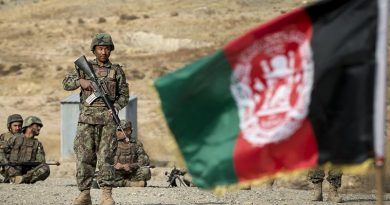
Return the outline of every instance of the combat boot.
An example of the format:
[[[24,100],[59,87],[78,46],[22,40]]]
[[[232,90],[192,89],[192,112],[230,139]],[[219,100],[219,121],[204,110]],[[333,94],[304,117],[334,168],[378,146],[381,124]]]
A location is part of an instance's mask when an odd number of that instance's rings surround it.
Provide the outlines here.
[[[273,178],[271,181],[270,179],[267,183],[266,181],[265,187],[266,185],[266,190],[268,191],[272,191],[273,189],[273,185],[275,181]]]
[[[81,191],[78,197],[74,200],[73,205],[92,205],[91,197],[90,192],[90,190],[84,190],[82,191]]]
[[[124,185],[126,187],[144,187],[146,186],[146,182],[144,181],[135,181],[125,180]]]
[[[24,180],[23,176],[14,176],[16,177],[11,177],[10,182],[16,184],[20,184],[24,182]]]
[[[250,185],[242,188],[240,189],[242,190],[251,190],[251,186]]]
[[[99,185],[96,180],[95,177],[92,182],[92,188],[95,189],[100,189]]]
[[[24,182],[25,182],[24,177],[22,176],[15,176],[14,181],[15,184],[20,184]]]
[[[101,201],[100,205],[115,205],[115,202],[112,197],[112,187],[101,187]]]
[[[322,182],[318,182],[320,183],[314,183],[314,188],[312,201],[323,201],[322,186]]]
[[[342,197],[338,195],[338,190],[337,192],[338,187],[331,185],[330,186],[330,191],[328,200],[332,202],[338,203],[342,203],[343,202]]]

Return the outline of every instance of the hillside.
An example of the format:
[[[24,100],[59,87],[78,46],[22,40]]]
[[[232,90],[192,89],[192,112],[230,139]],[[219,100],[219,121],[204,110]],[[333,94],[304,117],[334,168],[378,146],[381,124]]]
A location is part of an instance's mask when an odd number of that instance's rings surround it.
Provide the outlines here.
[[[123,65],[130,87],[130,94],[138,97],[138,115],[139,137],[154,160],[173,160],[172,154],[166,144],[168,132],[159,109],[159,102],[150,86],[153,79],[179,68],[198,58],[211,53],[246,30],[288,10],[302,5],[307,2],[295,0],[286,1],[282,0],[226,0],[222,1],[214,0],[147,0],[143,1],[131,0],[87,0],[83,1],[71,0],[66,1],[56,0],[1,0],[0,5],[0,67],[0,107],[2,111],[0,117],[1,130],[6,131],[6,119],[9,114],[19,113],[26,117],[30,115],[36,115],[42,118],[45,125],[39,138],[44,142],[49,159],[59,159],[60,127],[60,100],[73,93],[64,91],[61,83],[66,73],[74,68],[73,61],[82,55],[93,58],[89,48],[92,36],[98,32],[106,32],[112,35],[115,45],[115,50],[110,57],[112,61]]]

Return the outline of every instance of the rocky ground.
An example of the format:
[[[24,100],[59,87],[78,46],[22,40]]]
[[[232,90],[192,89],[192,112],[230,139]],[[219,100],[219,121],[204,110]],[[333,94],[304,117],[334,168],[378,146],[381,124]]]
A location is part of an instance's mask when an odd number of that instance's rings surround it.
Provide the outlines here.
[[[327,201],[329,184],[323,182],[325,202],[313,202],[310,200],[312,195],[312,184],[307,181],[304,174],[291,177],[282,178],[275,180],[272,188],[266,184],[254,187],[249,190],[243,190],[228,192],[224,195],[217,195],[213,192],[209,190],[198,189],[197,187],[181,187],[168,188],[167,177],[164,172],[170,172],[171,167],[157,167],[152,170],[152,178],[148,183],[148,187],[144,188],[129,187],[121,188],[115,188],[113,192],[114,198],[118,204],[160,204],[171,205],[175,204],[179,205],[186,204],[228,204],[247,205],[251,204],[266,205],[310,205],[314,204],[323,205],[337,204]],[[73,199],[79,194],[74,176],[75,163],[71,162],[63,162],[60,167],[52,166],[52,175],[45,181],[38,182],[34,184],[0,184],[0,204],[29,204],[33,205],[48,204],[71,204]],[[344,175],[340,193],[344,200],[344,204],[359,205],[368,205],[375,204],[375,191],[367,187],[372,187],[373,181],[373,177],[361,177]],[[100,196],[100,190],[92,189],[93,204],[99,204]],[[384,196],[384,204],[390,204],[390,193]]]
[[[164,172],[170,169],[158,167],[152,170],[152,179],[146,188],[127,187],[123,188],[115,188],[113,194],[115,201],[119,204],[125,205],[130,204],[161,204],[170,205],[195,204],[199,205],[204,204],[228,204],[247,205],[251,204],[266,205],[310,205],[314,204],[323,205],[331,205],[336,203],[326,201],[328,195],[326,183],[324,185],[324,202],[312,202],[310,187],[302,188],[298,188],[287,184],[281,180],[277,180],[271,189],[266,186],[255,187],[250,190],[241,190],[233,192],[229,192],[223,196],[219,196],[210,191],[199,189],[196,187],[180,187],[168,188]],[[19,185],[11,184],[0,184],[0,204],[29,204],[33,205],[50,204],[62,204],[66,205],[71,204],[78,191],[74,177],[70,176],[64,176],[60,177],[56,174],[45,181],[30,185],[26,184]],[[346,189],[342,189],[341,195],[344,199],[344,204],[357,205],[370,205],[375,204],[375,191],[366,191]],[[99,204],[100,200],[100,190],[92,189],[92,194],[93,204]],[[390,204],[390,194],[386,194],[384,204]]]

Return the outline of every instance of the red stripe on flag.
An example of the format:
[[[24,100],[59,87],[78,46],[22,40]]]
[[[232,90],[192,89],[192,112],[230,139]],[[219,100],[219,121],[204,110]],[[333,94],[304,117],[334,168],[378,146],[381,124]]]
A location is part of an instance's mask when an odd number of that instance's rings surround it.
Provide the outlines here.
[[[302,7],[294,10],[283,15],[279,16],[272,20],[260,25],[238,37],[226,44],[223,48],[231,65],[235,64],[237,60],[237,54],[250,45],[256,40],[262,38],[269,33],[273,33],[278,32],[282,29],[288,29],[289,26],[297,26],[298,30],[309,32],[306,35],[311,37],[312,32],[311,27],[311,22],[310,18]]]
[[[317,164],[318,152],[316,143],[311,125],[309,121],[305,120],[302,127],[293,135],[289,138],[283,141],[276,143],[267,144],[260,147],[253,145],[243,138],[242,133],[240,134],[235,147],[234,154],[234,163],[236,174],[240,182],[241,181],[256,179],[265,176],[272,175],[280,171],[286,171],[314,166]]]

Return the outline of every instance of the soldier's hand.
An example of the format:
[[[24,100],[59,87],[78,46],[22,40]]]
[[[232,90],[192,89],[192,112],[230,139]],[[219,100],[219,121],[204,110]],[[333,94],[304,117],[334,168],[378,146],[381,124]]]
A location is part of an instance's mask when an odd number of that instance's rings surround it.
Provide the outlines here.
[[[130,167],[129,164],[125,164],[124,163],[123,168],[125,171],[130,171]]]
[[[93,89],[92,85],[92,81],[84,79],[79,79],[80,86],[85,90],[90,91],[94,90]]]
[[[116,170],[120,170],[123,169],[123,164],[119,163],[116,163],[114,167]]]
[[[118,140],[122,140],[126,138],[126,135],[121,131],[116,131],[116,135]]]
[[[108,112],[111,117],[113,116],[113,111],[109,109]],[[115,109],[116,114],[118,114],[118,110]]]

